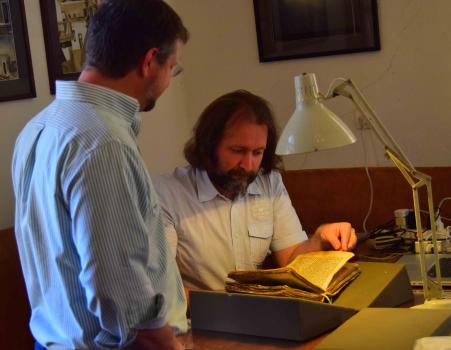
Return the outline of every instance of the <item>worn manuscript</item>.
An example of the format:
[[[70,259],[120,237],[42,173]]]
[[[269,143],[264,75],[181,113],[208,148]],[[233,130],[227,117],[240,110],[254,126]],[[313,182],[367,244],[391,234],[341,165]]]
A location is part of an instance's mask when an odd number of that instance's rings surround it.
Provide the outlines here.
[[[264,269],[241,271],[232,271],[227,276],[233,280],[226,281],[226,291],[233,292],[278,296],[297,297],[305,298],[318,301],[326,301],[331,302],[332,297],[336,295],[348,284],[361,273],[357,264],[348,262],[354,255],[353,253],[340,251],[319,251],[299,255],[287,266],[281,268],[262,270]]]

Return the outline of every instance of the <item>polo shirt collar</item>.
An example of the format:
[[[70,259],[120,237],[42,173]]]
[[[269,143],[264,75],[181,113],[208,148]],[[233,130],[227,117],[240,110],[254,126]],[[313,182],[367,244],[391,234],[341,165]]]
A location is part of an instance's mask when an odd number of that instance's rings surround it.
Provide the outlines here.
[[[214,186],[211,181],[206,170],[200,169],[196,169],[196,183],[198,191],[198,198],[200,202],[205,202],[211,200],[217,196],[221,195]]]
[[[255,180],[250,184],[249,185],[247,189],[247,193],[253,195],[259,195],[263,194],[261,187],[257,185],[257,181],[259,174]]]

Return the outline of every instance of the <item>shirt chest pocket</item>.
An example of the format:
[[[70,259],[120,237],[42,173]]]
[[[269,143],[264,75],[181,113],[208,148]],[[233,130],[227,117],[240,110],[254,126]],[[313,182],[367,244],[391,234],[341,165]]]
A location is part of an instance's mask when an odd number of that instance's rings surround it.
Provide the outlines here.
[[[262,264],[269,251],[270,245],[272,239],[273,233],[273,226],[272,221],[268,223],[254,223],[248,225],[249,240],[250,244],[250,250],[252,262],[255,266],[257,268],[261,267]]]

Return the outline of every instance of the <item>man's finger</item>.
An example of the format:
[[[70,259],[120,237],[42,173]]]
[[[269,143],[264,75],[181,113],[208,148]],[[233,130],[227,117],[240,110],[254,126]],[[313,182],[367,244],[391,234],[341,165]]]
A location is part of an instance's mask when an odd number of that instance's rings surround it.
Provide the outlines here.
[[[351,235],[348,244],[348,250],[351,250],[356,246],[357,242],[357,238],[354,227],[353,229],[352,227],[351,231]]]
[[[342,247],[342,242],[340,242],[339,238],[334,234],[330,234],[329,236],[328,234],[328,239],[329,243],[333,248],[335,250],[340,250]]]
[[[338,226],[339,231],[338,235],[339,235],[341,243],[341,249],[346,251],[348,248],[350,242],[350,238],[352,233],[352,228],[349,224],[343,223]]]

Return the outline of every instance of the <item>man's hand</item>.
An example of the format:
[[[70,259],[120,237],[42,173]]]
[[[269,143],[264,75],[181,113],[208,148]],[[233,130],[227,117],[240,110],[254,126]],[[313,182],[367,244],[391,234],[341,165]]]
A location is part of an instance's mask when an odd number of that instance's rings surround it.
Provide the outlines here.
[[[335,250],[348,251],[352,250],[355,246],[357,242],[357,237],[354,228],[352,228],[351,224],[346,222],[341,222],[335,223],[324,224],[318,227],[315,233],[311,239],[319,239],[323,250],[328,250],[332,249]]]
[[[334,223],[324,224],[318,227],[314,234],[308,240],[278,251],[274,251],[274,256],[279,266],[284,266],[293,260],[297,255],[313,251],[328,250],[336,250],[349,251],[353,249],[357,242],[357,237],[350,223],[344,222]]]

